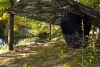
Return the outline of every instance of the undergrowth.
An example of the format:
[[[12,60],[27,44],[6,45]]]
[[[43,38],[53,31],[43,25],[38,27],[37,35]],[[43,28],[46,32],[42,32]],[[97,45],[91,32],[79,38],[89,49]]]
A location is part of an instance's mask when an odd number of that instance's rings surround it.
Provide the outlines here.
[[[28,56],[23,56],[20,58],[16,58],[14,62],[11,63],[13,64],[17,64],[15,63],[19,64],[18,63],[22,65],[22,67],[51,67],[55,66],[55,67],[59,66],[68,67],[82,67],[82,55],[81,51],[82,53],[81,47],[80,49],[76,49],[70,48],[64,43],[66,42],[61,42],[59,43],[51,44],[47,46],[39,46],[35,48],[38,48],[34,51],[38,52],[36,54],[32,54],[32,53]],[[96,44],[97,46],[94,46],[95,44],[94,42],[91,42],[89,46],[86,48],[82,50],[84,50],[83,53],[83,67],[99,67],[100,63],[99,65],[100,59],[100,49],[97,47],[98,45]],[[30,52],[35,50],[34,49],[34,47],[33,49],[32,47]],[[24,47],[25,49],[25,44]]]

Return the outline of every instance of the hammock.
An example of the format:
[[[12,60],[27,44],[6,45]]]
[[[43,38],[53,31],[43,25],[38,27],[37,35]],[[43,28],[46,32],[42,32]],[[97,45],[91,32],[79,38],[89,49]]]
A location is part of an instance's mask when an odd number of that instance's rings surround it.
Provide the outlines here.
[[[84,36],[81,34],[79,34],[76,30],[75,31],[73,27],[72,29],[72,27],[67,21],[67,20],[62,18],[61,21],[61,27],[64,39],[68,45],[69,46],[73,48],[77,48],[81,47],[85,48],[87,45],[87,43],[88,39]]]

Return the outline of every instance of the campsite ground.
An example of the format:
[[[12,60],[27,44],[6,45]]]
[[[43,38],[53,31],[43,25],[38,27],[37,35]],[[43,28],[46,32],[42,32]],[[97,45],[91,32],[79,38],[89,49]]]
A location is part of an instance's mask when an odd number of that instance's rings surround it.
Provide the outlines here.
[[[53,40],[49,42],[45,41],[40,41],[27,43],[26,45],[20,45],[15,47],[14,51],[10,51],[2,54],[0,54],[0,65],[1,65],[0,67],[83,67],[81,66],[88,67],[98,67],[100,64],[98,63],[100,60],[94,59],[97,58],[93,55],[91,55],[95,53],[94,52],[90,53],[88,52],[92,52],[88,49],[89,48],[83,49],[84,51],[83,55],[82,55],[82,49],[73,49],[68,47],[63,39],[59,39],[61,40]],[[82,59],[82,56],[84,57],[83,58],[85,59]],[[83,66],[82,64],[83,61]]]

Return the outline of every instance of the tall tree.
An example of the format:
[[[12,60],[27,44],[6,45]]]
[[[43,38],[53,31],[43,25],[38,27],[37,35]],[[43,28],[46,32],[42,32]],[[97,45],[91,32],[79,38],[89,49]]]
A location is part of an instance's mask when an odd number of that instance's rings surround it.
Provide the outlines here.
[[[9,50],[13,50],[13,37],[14,29],[13,31],[14,25],[14,14],[10,13],[9,16],[8,29],[8,40]],[[14,0],[9,0],[9,5],[10,9],[13,9],[14,4]]]

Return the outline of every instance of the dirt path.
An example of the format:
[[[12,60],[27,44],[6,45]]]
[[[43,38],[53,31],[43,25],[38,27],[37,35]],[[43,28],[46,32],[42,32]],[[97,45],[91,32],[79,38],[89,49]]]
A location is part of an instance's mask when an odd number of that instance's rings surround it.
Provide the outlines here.
[[[13,50],[15,51],[11,51],[1,54],[0,55],[0,65],[3,65],[1,66],[0,67],[27,67],[29,66],[26,66],[31,64],[31,66],[29,67],[81,67],[79,66],[73,66],[76,65],[81,65],[81,49],[73,49],[66,47],[66,43],[65,45],[61,44],[64,43],[64,40],[59,40],[55,41],[47,42],[43,41],[35,42],[27,43],[26,45],[22,45],[18,46]],[[95,67],[93,66],[97,67],[97,65],[92,66],[88,66],[88,65],[85,67]],[[87,56],[88,52],[89,51],[85,51],[86,54],[84,55]],[[47,47],[47,46],[51,46],[52,47]],[[31,55],[33,56],[30,56]]]
[[[19,49],[19,51],[8,51],[9,52],[3,53],[3,54],[0,54],[0,64],[10,63],[10,61],[14,60],[15,58],[21,58],[22,56],[27,56],[31,54],[36,54],[36,51],[33,51],[36,50],[37,47],[36,46],[34,50],[31,50],[32,46],[29,47],[28,46],[26,46],[23,48],[24,50],[23,51]],[[24,49],[25,48],[25,49]]]
[[[33,55],[37,54],[38,48],[39,46],[48,46],[48,45],[51,45],[52,46],[54,44],[54,41],[53,42],[43,42],[43,41],[40,41],[40,42],[31,42],[31,43],[28,43],[26,45],[23,46],[23,45],[21,46],[22,45],[18,46],[14,49],[14,51],[9,51],[7,52],[7,51],[4,51],[4,53],[2,52],[2,54],[0,54],[0,65],[2,65],[2,67],[7,66],[7,67],[13,67],[12,65],[14,65],[14,64],[10,64],[11,63],[16,59],[18,59],[24,57],[24,56],[26,57],[29,56],[31,53]],[[15,64],[15,66],[14,67],[16,67],[16,66],[21,67],[21,66],[17,66],[22,64],[19,63],[18,64]],[[9,64],[10,64],[10,65]]]

